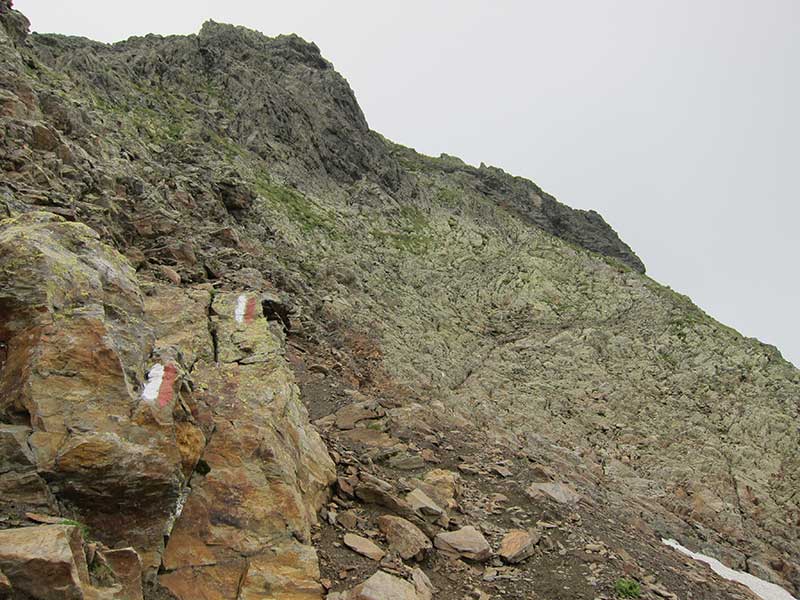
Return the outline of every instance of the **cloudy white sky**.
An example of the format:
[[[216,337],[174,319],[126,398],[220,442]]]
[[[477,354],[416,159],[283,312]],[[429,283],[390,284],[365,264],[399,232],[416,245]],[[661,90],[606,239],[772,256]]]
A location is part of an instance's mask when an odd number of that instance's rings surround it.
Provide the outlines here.
[[[785,357],[800,366],[800,280],[798,276],[800,209],[796,180],[800,174],[800,6],[798,0],[491,0],[326,1],[174,0],[118,2],[103,0],[17,0],[14,4],[31,18],[34,30],[77,34],[109,42],[144,33],[192,33],[208,18],[245,25],[271,35],[294,32],[316,43],[352,85],[373,130],[427,154],[452,153],[474,164],[485,162],[531,179],[570,206],[599,210],[643,259],[651,276],[687,295],[716,318],[781,349]]]

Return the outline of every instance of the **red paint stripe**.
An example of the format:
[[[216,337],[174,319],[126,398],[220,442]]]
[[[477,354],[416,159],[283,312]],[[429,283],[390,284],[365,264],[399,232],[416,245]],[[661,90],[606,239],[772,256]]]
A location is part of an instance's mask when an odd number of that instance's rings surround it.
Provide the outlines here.
[[[162,381],[157,398],[158,405],[163,408],[173,399],[173,388],[177,375],[177,369],[174,364],[170,363],[165,366],[164,373]]]
[[[250,297],[247,302],[244,319],[247,324],[251,323],[254,319],[256,315],[257,302],[255,297]]]

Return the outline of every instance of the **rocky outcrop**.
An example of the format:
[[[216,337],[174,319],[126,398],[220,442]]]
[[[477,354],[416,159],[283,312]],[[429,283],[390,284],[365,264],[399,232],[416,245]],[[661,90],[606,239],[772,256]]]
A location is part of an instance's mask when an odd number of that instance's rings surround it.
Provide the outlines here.
[[[179,400],[179,381],[174,379],[159,401],[141,396],[143,367],[152,347],[153,335],[145,323],[143,301],[132,269],[123,256],[101,242],[97,234],[87,227],[47,213],[30,213],[0,223],[0,253],[5,258],[0,266],[0,337],[8,350],[0,377],[0,408],[10,457],[2,463],[13,465],[15,485],[4,493],[3,500],[19,518],[25,511],[57,511],[86,523],[104,543],[133,545],[143,553],[145,565],[152,568],[185,479],[176,442],[177,421],[184,417]]]
[[[282,326],[266,320],[258,293],[220,293],[208,298],[217,362],[197,362],[191,374],[196,390],[191,403],[208,439],[202,457],[202,467],[193,474],[183,508],[169,539],[163,561],[164,572],[158,582],[180,599],[187,600],[217,590],[221,578],[237,589],[242,580],[241,597],[248,598],[267,581],[274,594],[295,592],[304,598],[320,597],[319,574],[309,532],[336,472],[319,435],[311,429],[292,376],[284,360]],[[183,327],[182,322],[160,322],[159,337],[174,338]],[[174,293],[156,294],[154,304],[162,306]],[[206,311],[197,311],[194,319],[206,319]],[[189,298],[177,304],[184,307]]]
[[[133,270],[124,257],[104,244],[90,228],[47,213],[28,213],[0,222],[0,336],[5,351],[0,373],[2,494],[4,515],[23,523],[31,513],[59,514],[80,521],[91,535],[112,547],[133,546],[141,557],[147,582],[162,562],[166,572],[159,581],[179,597],[191,597],[226,574],[245,591],[274,577],[273,588],[301,589],[310,597],[319,597],[318,568],[310,542],[310,530],[334,476],[333,465],[319,436],[311,428],[283,354],[283,325],[267,321],[257,293],[212,294],[208,289],[181,290],[157,284],[148,285],[147,311]],[[59,529],[25,528],[0,534],[0,551],[9,551],[37,529],[51,533]],[[82,566],[53,569],[53,577],[69,578],[70,594],[81,599]],[[100,555],[112,570],[125,571],[125,558],[116,551]],[[10,562],[1,569],[13,584],[22,576]],[[45,564],[41,586],[67,586],[47,577]],[[129,577],[142,585],[139,571]],[[54,551],[55,560],[70,562]]]

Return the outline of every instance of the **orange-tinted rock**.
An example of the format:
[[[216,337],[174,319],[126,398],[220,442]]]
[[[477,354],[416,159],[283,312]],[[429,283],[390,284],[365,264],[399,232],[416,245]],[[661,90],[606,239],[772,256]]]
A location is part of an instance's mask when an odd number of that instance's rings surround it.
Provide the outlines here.
[[[142,584],[142,565],[139,555],[131,548],[112,549],[102,548],[97,551],[96,560],[98,564],[106,565],[113,572],[117,589],[113,595],[114,600],[142,600],[143,595]]]
[[[283,357],[283,339],[264,318],[257,294],[218,294],[213,306],[218,334],[219,363],[200,361],[194,366],[193,379],[199,391],[194,399],[198,407],[204,407],[214,424],[201,458],[205,469],[193,475],[190,494],[171,534],[164,557],[164,568],[173,572],[160,576],[161,584],[173,589],[187,578],[186,573],[197,571],[210,572],[211,565],[227,564],[237,556],[249,555],[246,589],[251,596],[262,582],[277,581],[294,560],[310,560],[309,547],[300,545],[284,554],[264,554],[264,548],[283,547],[293,539],[310,540],[311,525],[316,522],[316,513],[326,498],[328,485],[335,479],[334,466],[321,439],[309,425],[307,413],[300,400],[297,387]],[[281,598],[305,598],[307,593],[318,594],[318,572],[310,583]],[[204,593],[213,580],[205,576],[195,579],[197,594]]]
[[[0,531],[0,570],[9,581],[16,595],[23,598],[27,596],[41,600],[84,600],[85,588],[89,587],[89,576],[84,556],[80,531],[76,526],[56,525],[12,529]]]
[[[460,475],[455,472],[443,469],[434,469],[426,473],[423,479],[421,489],[443,508],[448,509],[454,508],[457,504],[456,499],[460,492]]]
[[[531,556],[538,541],[538,537],[531,534],[530,532],[522,530],[512,530],[505,535],[502,541],[498,554],[504,561],[512,564],[521,562]]]
[[[158,582],[179,600],[229,600],[237,598],[240,582],[246,567],[246,563],[244,559],[239,558],[226,563],[205,567],[181,569],[173,572],[160,575]]]
[[[389,515],[385,515],[378,518],[378,525],[381,531],[386,537],[391,550],[398,553],[402,559],[407,560],[412,558],[421,559],[432,547],[432,543],[422,531],[412,523],[400,517]]]
[[[0,491],[3,500],[15,498],[21,508],[41,512],[53,512],[46,493],[54,495],[108,545],[133,545],[144,552],[145,564],[155,567],[157,553],[184,479],[181,469],[181,456],[176,444],[172,414],[155,415],[140,396],[146,362],[152,348],[153,334],[144,322],[144,306],[134,272],[122,255],[103,243],[92,229],[47,213],[30,213],[0,222],[0,335],[9,352],[0,375],[0,417],[8,423],[27,423],[33,428],[27,440],[36,468],[9,478],[17,483]],[[38,475],[48,482],[47,493]]]
[[[185,477],[189,477],[194,469],[206,445],[206,439],[201,429],[192,423],[186,421],[182,421],[175,424],[176,441],[177,447],[180,454],[182,469]]]
[[[206,545],[204,539],[198,535],[193,535],[186,526],[174,529],[170,537],[169,543],[163,556],[163,567],[169,571],[194,566],[203,566],[212,565],[217,562],[216,558],[210,547]],[[190,519],[182,516],[183,521],[186,522]]]
[[[323,588],[319,581],[320,577],[317,555],[313,547],[290,541],[267,553],[250,557],[247,571],[241,587],[240,596],[241,600],[264,600],[268,597],[277,600],[322,600]]]

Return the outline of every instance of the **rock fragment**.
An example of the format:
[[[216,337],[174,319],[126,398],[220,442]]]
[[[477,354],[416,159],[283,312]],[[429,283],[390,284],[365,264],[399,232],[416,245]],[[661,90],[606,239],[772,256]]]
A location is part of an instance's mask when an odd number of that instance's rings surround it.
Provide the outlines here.
[[[432,600],[435,589],[427,575],[419,567],[412,569],[411,577],[419,600]]]
[[[527,493],[533,497],[539,497],[546,496],[559,503],[564,504],[575,504],[580,500],[581,496],[569,485],[562,483],[533,483],[527,489]]]
[[[444,510],[439,506],[419,488],[416,488],[406,495],[406,501],[409,505],[414,513],[425,519],[434,520],[440,517],[444,514]]]
[[[414,585],[404,580],[383,571],[379,571],[354,589],[349,597],[353,600],[420,600]]]
[[[386,536],[390,549],[398,553],[402,559],[407,560],[414,558],[420,560],[424,554],[432,549],[432,544],[428,537],[417,527],[407,520],[400,517],[385,514],[378,519],[378,525],[382,533]]]
[[[437,535],[434,540],[434,544],[437,548],[447,552],[457,554],[465,558],[479,562],[487,560],[491,557],[492,551],[490,546],[481,532],[480,532],[472,526],[466,526],[456,531],[448,532],[443,532]]]
[[[84,600],[86,589],[90,586],[88,570],[84,555],[80,530],[77,526],[63,525],[44,525],[42,526],[11,529],[0,531],[0,570],[8,580],[15,593],[22,597],[31,597],[40,600]]]
[[[355,403],[346,406],[337,411],[335,423],[336,427],[341,430],[347,430],[355,428],[361,421],[376,419],[386,415],[384,410],[376,401],[369,401],[365,402]]]
[[[354,534],[349,533],[344,536],[343,542],[346,546],[355,552],[375,561],[380,561],[385,555],[384,551],[372,541],[364,537]]]
[[[533,536],[530,532],[523,530],[512,530],[505,535],[502,541],[498,554],[505,562],[513,564],[521,562],[531,556],[539,539],[538,534]]]

